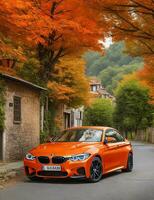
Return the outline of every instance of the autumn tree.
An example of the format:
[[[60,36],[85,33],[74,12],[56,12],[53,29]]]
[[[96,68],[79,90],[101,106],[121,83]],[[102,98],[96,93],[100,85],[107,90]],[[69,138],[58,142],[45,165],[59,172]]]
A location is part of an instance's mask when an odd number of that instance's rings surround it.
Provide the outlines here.
[[[110,35],[114,38],[112,39],[119,40],[124,39],[129,42],[127,43],[133,43],[138,45],[133,46],[134,50],[136,50],[134,52],[141,55],[149,55],[149,54],[153,55],[154,53],[154,25],[153,27],[154,21],[153,15],[154,11],[154,1],[152,0],[125,0],[121,1],[113,0],[106,0],[105,2],[101,0],[95,0],[96,5],[95,6],[100,12],[102,16],[102,21],[104,24],[104,20],[109,28],[106,29]]]
[[[98,39],[102,37],[102,29],[98,24],[97,13],[93,12],[87,1],[81,0],[82,1],[72,0],[34,0],[36,1],[28,0],[24,1],[19,0],[14,3],[10,0],[6,1],[2,0],[0,3],[0,12],[2,13],[0,16],[0,28],[1,32],[0,37],[1,47],[0,51],[2,56],[12,57],[18,57],[24,47],[33,48],[37,47],[37,54],[42,66],[42,77],[46,82],[50,75],[50,72],[53,67],[57,63],[59,58],[71,52],[72,53],[78,54],[88,48],[99,48]]]
[[[59,59],[66,55],[72,54],[79,55],[85,50],[89,48],[99,48],[98,40],[101,36],[101,32],[96,19],[95,12],[93,13],[87,2],[83,1],[79,1],[73,0],[74,1],[67,0],[62,1],[55,1],[49,4],[48,11],[50,11],[49,15],[54,18],[55,22],[57,20],[59,26],[52,28],[47,36],[43,36],[44,43],[39,42],[37,50],[38,54],[38,58],[42,66],[42,77],[46,83],[50,78],[51,74],[55,66]]]
[[[63,58],[59,64],[55,67],[53,72],[52,75],[52,80],[48,82],[48,87],[50,91],[49,95],[52,100],[53,101],[57,104],[63,103],[71,107],[76,107],[89,104],[89,86],[88,81],[85,75],[85,71],[84,62],[81,58],[76,57],[72,57],[66,56],[68,57]]]
[[[154,103],[154,64],[153,60],[150,59],[149,61],[149,59],[147,60],[146,61],[144,68],[140,70],[137,74],[138,76],[140,81],[142,82],[149,88],[151,97],[152,97],[151,102],[153,105]]]
[[[37,38],[40,37],[39,30],[40,32],[39,26],[34,30],[35,26],[33,26],[34,22],[38,25],[36,22],[36,17],[38,14],[36,15],[36,11],[32,5],[32,2],[29,0],[24,1],[20,0],[15,1],[15,2],[11,0],[5,1],[6,0],[1,0],[0,3],[0,14],[1,12],[0,19],[0,54],[1,58],[5,58],[17,60],[18,59],[23,59],[24,57],[23,47],[31,47],[36,44],[39,39]],[[37,29],[38,27],[38,31],[37,33]]]
[[[89,84],[85,74],[85,62],[80,57],[70,56],[65,56],[67,57],[61,59],[57,65],[55,67],[52,74],[52,78],[48,81],[47,87],[49,90],[49,96],[52,102],[53,102],[58,105],[59,104],[66,104],[69,106],[77,107],[83,105],[88,105],[89,103]],[[40,73],[40,69],[41,67],[39,61],[36,59],[32,58],[23,63],[19,68],[18,66],[17,74],[24,79],[39,85],[43,86],[44,84],[42,80],[42,74]]]

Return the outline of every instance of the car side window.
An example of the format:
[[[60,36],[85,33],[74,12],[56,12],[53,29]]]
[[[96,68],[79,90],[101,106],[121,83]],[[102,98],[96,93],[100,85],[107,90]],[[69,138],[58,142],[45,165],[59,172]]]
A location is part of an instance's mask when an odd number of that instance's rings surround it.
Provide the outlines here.
[[[106,129],[105,135],[105,139],[106,139],[108,143],[115,143],[124,141],[124,139],[116,130],[112,129],[108,129],[107,131]]]
[[[105,139],[106,139],[108,143],[114,143],[118,142],[115,131],[112,129],[108,129],[107,131],[106,129],[105,135]]]
[[[123,142],[124,140],[125,139],[121,136],[123,135],[120,135],[115,129],[114,131],[116,135],[117,141],[118,142]]]

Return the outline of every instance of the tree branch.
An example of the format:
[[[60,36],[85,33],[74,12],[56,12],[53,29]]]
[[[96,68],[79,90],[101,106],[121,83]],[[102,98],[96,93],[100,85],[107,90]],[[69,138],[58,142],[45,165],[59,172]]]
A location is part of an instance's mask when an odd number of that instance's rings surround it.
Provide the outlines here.
[[[134,0],[132,0],[130,1],[137,5],[147,10],[152,10],[150,11],[154,12],[154,9],[150,8],[152,7],[147,7],[144,3],[144,5]]]
[[[143,40],[139,40],[139,42],[146,46],[150,51],[151,54],[154,54],[154,50],[152,49],[150,45],[149,45],[145,42]]]
[[[64,50],[64,48],[62,47],[60,47],[57,53],[53,59],[53,63],[56,63],[57,61],[60,57]]]
[[[144,36],[148,39],[152,39],[153,40],[154,39],[154,35],[142,30],[140,27],[138,27],[131,22],[127,19],[120,15],[118,11],[117,13],[117,11],[112,9],[113,8],[104,8],[109,11],[119,18],[123,21],[125,22],[133,28],[134,29],[126,29],[122,27],[116,26],[117,28],[125,31],[127,30],[129,32],[140,32],[140,36],[142,33],[142,35],[146,35],[149,37]]]

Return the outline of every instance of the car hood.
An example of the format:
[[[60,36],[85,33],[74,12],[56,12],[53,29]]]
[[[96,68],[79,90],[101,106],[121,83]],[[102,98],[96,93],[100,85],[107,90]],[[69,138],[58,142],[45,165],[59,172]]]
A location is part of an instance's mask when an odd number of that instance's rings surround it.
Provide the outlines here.
[[[78,154],[85,153],[93,153],[97,152],[100,147],[104,145],[100,142],[51,142],[53,143],[42,144],[35,148],[30,151],[34,156],[45,156],[53,154],[53,155],[62,156]]]

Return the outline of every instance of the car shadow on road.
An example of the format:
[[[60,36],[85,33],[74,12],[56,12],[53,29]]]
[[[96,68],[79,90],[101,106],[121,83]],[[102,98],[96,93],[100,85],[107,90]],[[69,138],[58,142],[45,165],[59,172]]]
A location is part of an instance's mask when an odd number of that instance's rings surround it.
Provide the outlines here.
[[[23,181],[23,182],[28,183],[35,184],[35,183],[39,184],[37,183],[42,184],[42,183],[49,184],[90,184],[90,182],[86,179],[73,179],[69,178],[55,179],[49,179],[37,181],[31,181],[27,178],[25,177]],[[117,171],[107,174],[103,175],[103,176],[100,182],[106,179],[122,174],[121,171]]]
[[[121,174],[122,175],[123,174],[121,170],[116,170],[118,171],[111,172],[107,174],[103,175],[102,179],[106,179],[111,178],[115,176],[117,176]]]

